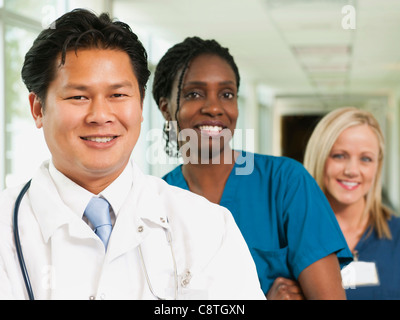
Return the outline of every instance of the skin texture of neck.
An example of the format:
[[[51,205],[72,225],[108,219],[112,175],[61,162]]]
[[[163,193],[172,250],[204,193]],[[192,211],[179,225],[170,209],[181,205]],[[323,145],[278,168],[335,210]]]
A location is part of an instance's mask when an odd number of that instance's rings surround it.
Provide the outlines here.
[[[220,164],[215,164],[211,163],[211,158],[209,164],[200,163],[198,164],[189,163],[183,165],[182,170],[185,179],[188,184],[190,191],[205,197],[211,202],[219,204],[220,202],[225,185],[234,165],[234,162],[238,155],[238,152],[231,150],[232,160],[224,161],[223,156],[221,156]]]
[[[363,200],[350,205],[343,205],[330,201],[331,205],[339,224],[344,236],[351,251],[353,251],[361,238],[367,227],[369,218],[368,216],[364,216],[363,214],[365,207],[365,199],[361,199]]]

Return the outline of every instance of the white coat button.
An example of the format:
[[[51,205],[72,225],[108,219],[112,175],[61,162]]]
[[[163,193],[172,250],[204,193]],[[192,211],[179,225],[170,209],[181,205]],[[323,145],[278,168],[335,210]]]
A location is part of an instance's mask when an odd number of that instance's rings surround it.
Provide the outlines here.
[[[89,300],[95,300],[96,299],[95,296],[91,296],[90,295]]]
[[[103,292],[99,297],[100,299],[101,300],[105,300],[106,296]]]
[[[139,233],[143,232],[144,228],[143,226],[139,226],[137,230]]]

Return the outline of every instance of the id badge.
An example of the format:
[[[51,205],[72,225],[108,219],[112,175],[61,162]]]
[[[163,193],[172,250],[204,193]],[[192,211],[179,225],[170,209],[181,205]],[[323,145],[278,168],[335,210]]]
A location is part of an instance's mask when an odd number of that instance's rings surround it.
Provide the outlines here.
[[[342,279],[342,284],[345,289],[354,289],[360,286],[379,286],[379,279],[377,269],[375,262],[354,261],[342,269],[341,273]]]

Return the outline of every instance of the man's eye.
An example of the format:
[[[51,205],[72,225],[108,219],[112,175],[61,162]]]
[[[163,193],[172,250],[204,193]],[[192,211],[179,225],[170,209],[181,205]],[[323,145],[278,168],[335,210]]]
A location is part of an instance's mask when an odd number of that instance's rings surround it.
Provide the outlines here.
[[[66,99],[70,100],[82,100],[87,99],[83,96],[73,96]]]

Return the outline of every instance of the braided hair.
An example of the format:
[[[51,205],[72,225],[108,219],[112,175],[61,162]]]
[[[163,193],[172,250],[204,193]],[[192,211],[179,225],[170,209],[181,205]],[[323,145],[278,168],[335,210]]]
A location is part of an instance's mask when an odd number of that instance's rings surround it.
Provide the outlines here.
[[[175,117],[178,127],[178,131],[180,131],[179,123],[177,117],[180,106],[180,99],[183,79],[186,71],[191,61],[198,56],[205,54],[209,54],[216,55],[225,60],[231,67],[235,74],[237,87],[239,90],[240,78],[239,71],[233,57],[229,52],[229,49],[222,47],[216,40],[204,40],[196,36],[186,38],[184,41],[175,45],[169,49],[159,62],[155,71],[152,91],[153,97],[158,106],[161,98],[171,98],[172,86],[180,70],[177,96]],[[164,136],[166,140],[165,152],[169,155],[179,156],[178,147],[177,141],[170,141],[172,136],[169,132],[166,132],[164,127]],[[177,135],[174,135],[174,140],[176,140]],[[176,147],[172,146],[176,142]]]

